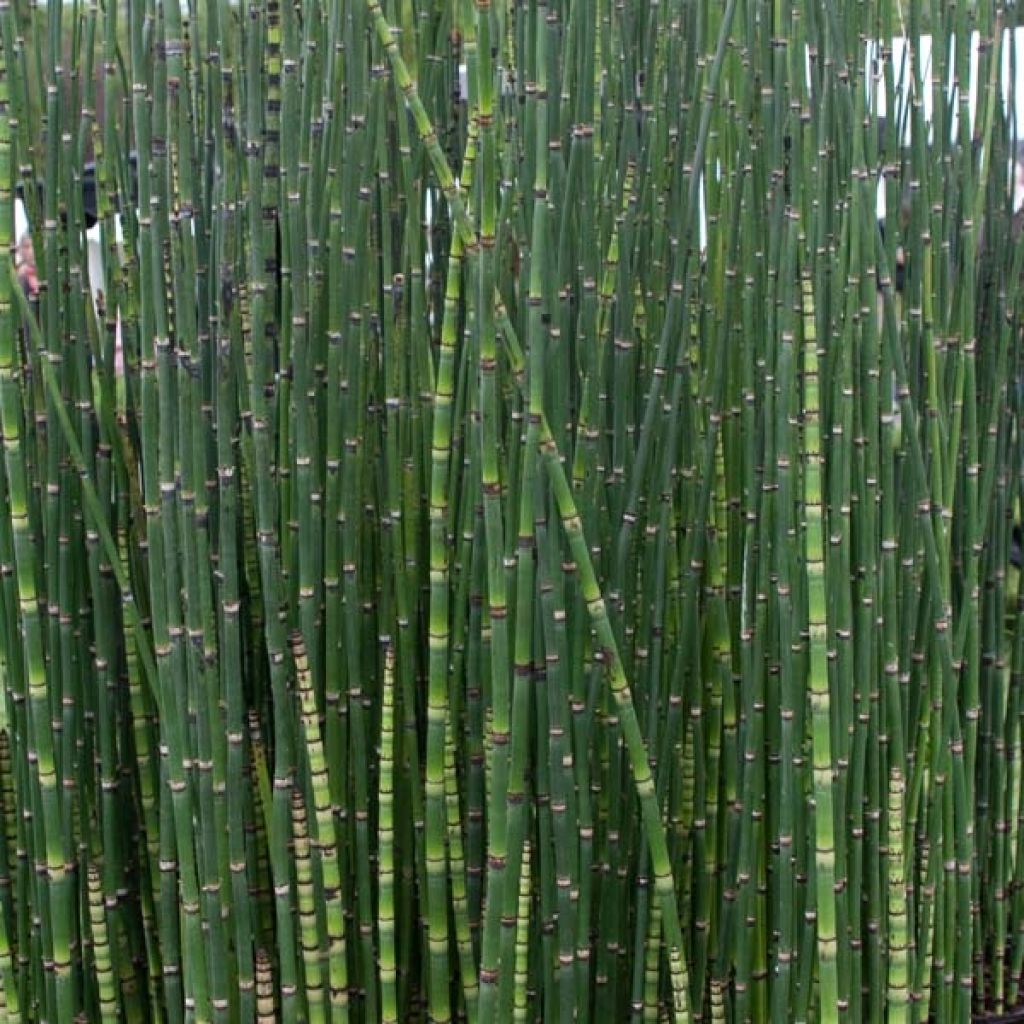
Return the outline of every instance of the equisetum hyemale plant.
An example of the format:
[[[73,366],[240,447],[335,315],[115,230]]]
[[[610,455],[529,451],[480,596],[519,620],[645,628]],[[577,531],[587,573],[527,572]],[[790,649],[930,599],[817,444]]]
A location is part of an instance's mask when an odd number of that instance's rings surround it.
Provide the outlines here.
[[[270,1023],[961,1022],[1014,1009],[1024,986],[1024,600],[1020,583],[1022,492],[1021,212],[1015,207],[1019,4],[571,0],[187,0],[0,1],[0,1022]]]

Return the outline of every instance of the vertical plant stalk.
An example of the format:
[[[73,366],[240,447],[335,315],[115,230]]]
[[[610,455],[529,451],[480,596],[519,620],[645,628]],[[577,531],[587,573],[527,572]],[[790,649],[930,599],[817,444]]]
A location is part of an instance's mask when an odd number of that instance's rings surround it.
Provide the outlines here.
[[[378,880],[379,884],[378,905],[378,927],[380,952],[381,1024],[397,1024],[399,1019],[397,997],[397,969],[395,939],[394,858],[394,651],[389,639],[384,641],[384,675],[381,695],[380,760],[378,807]]]
[[[432,417],[432,428],[429,525],[430,591],[428,641],[428,685],[425,801],[426,807],[427,930],[431,959],[431,989],[440,986],[447,990],[450,980],[447,966],[448,930],[448,864],[445,843],[445,780],[444,747],[449,715],[448,700],[450,645],[450,553],[451,515],[448,489],[451,473],[452,415],[457,327],[461,291],[463,246],[460,237],[454,237],[449,255]]]
[[[489,736],[492,746],[487,814],[487,867],[480,963],[480,1020],[485,1023],[496,1019],[502,968],[500,927],[509,857],[507,800],[509,780],[510,707],[509,614],[505,560],[505,537],[499,433],[497,330],[495,319],[495,257],[498,177],[494,95],[496,73],[492,65],[492,12],[490,0],[476,0],[478,51],[476,113],[480,137],[478,239],[471,256],[477,271],[475,298],[480,409],[480,451],[485,535],[487,596],[490,627],[491,720]]]
[[[300,713],[308,768],[308,785],[313,797],[314,813],[310,823],[310,838],[316,851],[323,882],[323,898],[328,940],[328,969],[333,1000],[338,987],[348,996],[344,986],[347,980],[346,951],[343,920],[342,891],[343,882],[325,759],[319,725],[316,703],[304,640],[300,632],[294,631],[290,637],[291,654],[294,661]],[[341,1004],[341,1020],[347,1017],[347,1000]],[[331,1005],[331,1017],[338,1015]]]
[[[827,657],[827,614],[824,561],[825,528],[822,501],[822,466],[817,335],[807,311],[810,295],[803,295],[804,311],[803,425],[804,435],[804,554],[807,576],[809,647],[808,693],[811,713],[815,856],[815,905],[817,946],[819,965],[819,1005],[822,1022],[838,1021],[840,1016],[837,952],[835,869],[835,810],[833,802],[834,769],[831,745],[832,718]]]

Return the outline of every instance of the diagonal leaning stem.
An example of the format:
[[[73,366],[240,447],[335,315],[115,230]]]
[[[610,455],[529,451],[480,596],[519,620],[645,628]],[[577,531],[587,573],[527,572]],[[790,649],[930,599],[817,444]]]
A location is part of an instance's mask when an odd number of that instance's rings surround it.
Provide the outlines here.
[[[677,1020],[689,1020],[687,978],[680,920],[664,825],[659,811],[654,780],[625,671],[575,503],[563,465],[561,455],[545,415],[541,414],[539,449],[550,478],[562,522],[578,570],[586,606],[605,666],[627,749],[643,819],[662,913],[664,934],[669,954]],[[458,234],[468,254],[477,252],[477,232],[416,87],[378,0],[366,0],[368,11],[416,127],[448,205]],[[495,294],[496,319],[502,333],[516,386],[524,390],[525,357],[499,296]]]
[[[133,630],[145,681],[150,695],[158,707],[161,703],[156,681],[156,671],[154,657],[130,582],[121,561],[116,543],[102,514],[102,507],[93,481],[89,473],[82,447],[63,401],[52,365],[40,329],[18,279],[12,260],[7,269],[14,299],[28,328],[32,344],[39,356],[44,385],[55,406],[60,427],[81,483],[84,503],[91,516],[100,542],[108,559],[114,579],[120,591],[124,613]]]

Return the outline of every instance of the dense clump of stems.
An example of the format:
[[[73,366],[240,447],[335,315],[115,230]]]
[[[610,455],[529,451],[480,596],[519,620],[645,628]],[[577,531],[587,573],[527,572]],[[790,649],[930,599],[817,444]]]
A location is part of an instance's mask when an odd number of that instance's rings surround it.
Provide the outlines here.
[[[709,2],[317,0],[0,2],[0,1018],[8,1021],[331,1022],[965,1021],[1018,1006],[1024,966],[1024,592],[1021,588],[1021,216],[1013,199],[1018,112],[1002,80],[1019,72],[1016,5]],[[36,274],[27,274],[14,224],[18,195],[30,227]]]

